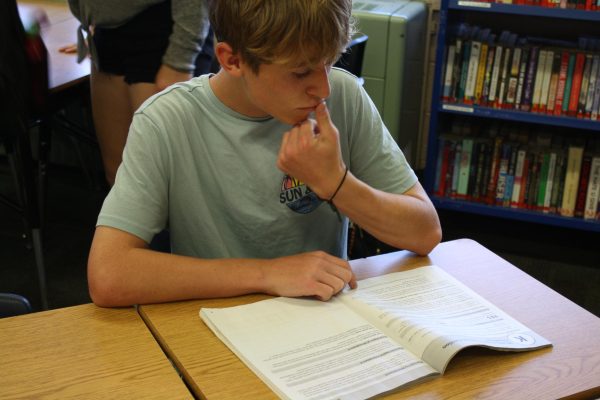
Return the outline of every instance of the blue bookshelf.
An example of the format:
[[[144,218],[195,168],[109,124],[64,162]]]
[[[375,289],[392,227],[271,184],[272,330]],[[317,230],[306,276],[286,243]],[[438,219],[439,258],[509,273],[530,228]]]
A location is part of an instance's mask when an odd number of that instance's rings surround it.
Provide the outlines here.
[[[600,38],[600,12],[569,9],[549,8],[534,6],[478,2],[465,0],[442,0],[440,12],[429,131],[427,159],[425,174],[425,187],[437,208],[468,213],[593,232],[600,232],[600,220],[587,220],[577,217],[567,217],[552,213],[523,208],[493,205],[449,197],[442,197],[434,194],[436,174],[438,163],[440,136],[448,131],[454,116],[467,121],[471,119],[490,124],[500,121],[542,129],[559,127],[568,135],[592,137],[600,137],[600,121],[566,116],[557,116],[511,109],[501,109],[476,105],[442,101],[446,47],[450,44],[457,24],[466,22],[485,27],[486,22],[499,33],[505,28],[524,36],[531,34],[537,37],[543,36],[546,31],[550,39],[556,39],[559,31],[566,29],[566,41],[576,42],[579,36],[591,36]],[[600,48],[594,51],[600,52]]]

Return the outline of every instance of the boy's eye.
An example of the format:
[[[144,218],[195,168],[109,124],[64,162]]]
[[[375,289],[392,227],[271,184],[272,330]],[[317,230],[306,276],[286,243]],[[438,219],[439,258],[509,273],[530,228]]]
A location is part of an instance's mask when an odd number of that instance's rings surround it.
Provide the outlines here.
[[[305,70],[307,71],[293,72],[293,74],[296,78],[301,79],[307,77],[312,72],[309,70]]]

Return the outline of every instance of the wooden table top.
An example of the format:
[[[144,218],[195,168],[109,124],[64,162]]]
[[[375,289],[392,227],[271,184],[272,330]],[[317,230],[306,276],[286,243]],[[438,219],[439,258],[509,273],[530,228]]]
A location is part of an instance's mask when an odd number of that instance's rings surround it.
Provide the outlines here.
[[[91,304],[78,306],[8,318],[0,319],[0,396],[3,400],[17,399],[194,399],[134,308],[104,309]]]
[[[503,352],[474,348],[464,350],[454,357],[443,376],[392,393],[384,398],[439,399],[522,399],[595,398],[600,397],[600,319],[531,277],[476,242],[468,239],[440,243],[428,257],[420,257],[405,251],[352,261],[352,265],[359,279],[432,264],[437,265],[504,311],[553,343],[553,347],[523,353]],[[227,307],[269,298],[263,294],[224,299],[202,300],[141,306],[138,310],[165,350],[173,360],[196,395],[208,399],[276,399],[276,395],[223,344],[201,321],[198,314],[201,307]]]
[[[20,12],[26,13],[37,7],[44,10],[48,18],[48,23],[43,25],[41,33],[43,40],[48,52],[49,62],[49,88],[51,93],[61,91],[88,79],[90,72],[90,62],[89,58],[84,59],[81,63],[77,63],[77,55],[60,53],[59,48],[71,44],[77,44],[77,30],[79,22],[70,11],[66,0],[59,1],[41,0],[18,0]]]

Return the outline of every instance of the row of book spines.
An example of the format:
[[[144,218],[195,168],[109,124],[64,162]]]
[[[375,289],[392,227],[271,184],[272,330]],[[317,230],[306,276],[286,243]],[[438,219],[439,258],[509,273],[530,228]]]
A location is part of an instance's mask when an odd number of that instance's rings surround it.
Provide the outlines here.
[[[588,153],[584,154],[583,147],[570,146],[567,154],[559,149],[532,149],[521,144],[506,142],[497,137],[493,142],[469,138],[459,139],[440,138],[440,145],[434,192],[436,196],[483,203],[490,205],[518,208],[593,220],[600,220],[600,155],[592,156]]]
[[[573,9],[589,11],[600,11],[600,0],[504,0],[494,1],[478,0],[478,2],[489,3],[509,4],[518,5],[537,6],[549,8]]]
[[[474,40],[463,42],[459,37],[455,43],[448,46],[445,64],[442,98],[444,102],[460,102],[464,104],[539,113],[557,116],[567,116],[597,120],[600,112],[600,54],[587,52],[562,49],[544,49],[537,46],[514,47],[489,44]]]

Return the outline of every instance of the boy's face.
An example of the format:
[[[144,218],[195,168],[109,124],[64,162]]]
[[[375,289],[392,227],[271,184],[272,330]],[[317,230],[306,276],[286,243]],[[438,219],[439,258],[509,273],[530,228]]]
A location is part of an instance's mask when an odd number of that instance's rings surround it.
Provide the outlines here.
[[[243,84],[246,96],[248,110],[252,116],[271,116],[286,124],[294,125],[306,120],[315,107],[330,95],[330,88],[328,76],[332,66],[323,62],[312,66],[294,66],[279,64],[261,64],[257,75],[252,71],[248,65],[241,63],[243,74]]]

